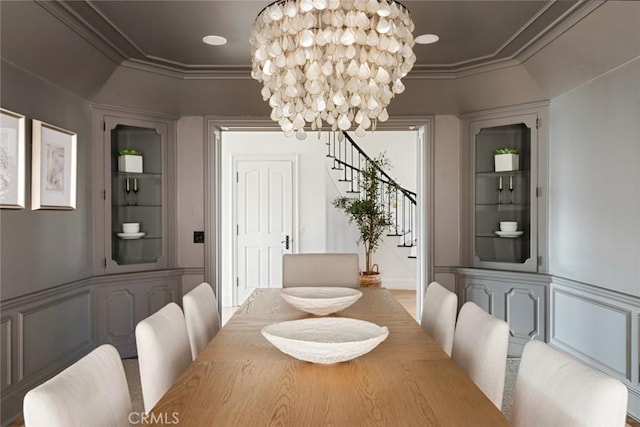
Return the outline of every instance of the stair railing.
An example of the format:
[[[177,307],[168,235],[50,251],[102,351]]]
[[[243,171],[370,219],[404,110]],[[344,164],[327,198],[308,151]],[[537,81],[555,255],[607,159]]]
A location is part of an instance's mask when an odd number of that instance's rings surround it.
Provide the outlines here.
[[[334,159],[332,169],[342,171],[339,181],[350,183],[347,193],[361,196],[364,190],[360,188],[360,174],[372,162],[377,170],[376,178],[379,182],[377,198],[386,209],[392,219],[393,225],[391,231],[387,236],[402,236],[400,247],[410,247],[415,246],[416,240],[415,222],[416,200],[416,193],[402,187],[372,160],[356,143],[346,131],[340,133],[330,131],[327,143],[328,149],[327,157]]]

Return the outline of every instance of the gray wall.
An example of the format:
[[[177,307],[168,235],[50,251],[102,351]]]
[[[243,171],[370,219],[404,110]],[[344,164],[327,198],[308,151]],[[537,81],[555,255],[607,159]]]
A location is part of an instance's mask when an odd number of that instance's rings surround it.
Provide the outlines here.
[[[1,66],[1,106],[26,116],[26,173],[26,209],[18,210],[3,209],[0,213],[0,280],[2,301],[90,276],[92,263],[91,161],[91,112],[88,102],[3,60]],[[76,132],[78,149],[77,190],[77,209],[72,211],[52,210],[30,210],[31,185],[31,131],[32,119],[37,119]]]
[[[550,110],[550,155],[549,174],[550,274],[640,297],[640,58],[629,63],[552,100]]]
[[[176,185],[177,213],[176,236],[177,267],[184,269],[182,291],[184,295],[204,280],[204,250],[205,244],[193,243],[193,231],[204,231],[204,169],[205,121],[203,117],[183,117],[177,121],[177,181]],[[206,240],[212,236],[205,236]]]
[[[433,222],[434,275],[434,280],[451,290],[455,291],[455,274],[450,271],[448,267],[461,265],[460,256],[461,231],[459,226],[461,213],[460,192],[461,187],[460,178],[460,157],[461,153],[460,132],[460,120],[454,116],[437,115],[435,119],[434,154],[433,170],[434,182]]]

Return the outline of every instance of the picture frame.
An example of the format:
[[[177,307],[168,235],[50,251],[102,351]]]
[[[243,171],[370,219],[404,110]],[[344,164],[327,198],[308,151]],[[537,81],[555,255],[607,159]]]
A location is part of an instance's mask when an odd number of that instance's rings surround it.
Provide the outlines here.
[[[25,206],[25,171],[26,167],[25,156],[25,116],[0,107],[0,208],[7,209],[23,209]]]
[[[77,166],[77,133],[34,119],[32,125],[32,201],[31,210],[46,209],[63,209],[71,210],[76,208]]]

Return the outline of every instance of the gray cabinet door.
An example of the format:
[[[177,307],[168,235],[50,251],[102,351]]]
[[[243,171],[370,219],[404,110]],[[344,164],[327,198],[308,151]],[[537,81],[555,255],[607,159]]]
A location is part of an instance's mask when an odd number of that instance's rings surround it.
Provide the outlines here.
[[[464,269],[459,276],[459,292],[461,303],[472,301],[489,313],[498,318],[505,320],[509,325],[509,355],[516,357],[521,355],[524,345],[532,339],[539,339],[546,342],[546,329],[548,276],[541,275],[510,273],[497,271]]]
[[[135,328],[138,323],[170,302],[181,303],[181,290],[180,273],[176,271],[171,272],[167,270],[163,272],[141,273],[114,276],[110,278],[105,278],[102,283],[96,285],[95,296],[97,339],[97,344],[110,344],[118,349],[122,357],[131,357],[137,354],[135,342]]]

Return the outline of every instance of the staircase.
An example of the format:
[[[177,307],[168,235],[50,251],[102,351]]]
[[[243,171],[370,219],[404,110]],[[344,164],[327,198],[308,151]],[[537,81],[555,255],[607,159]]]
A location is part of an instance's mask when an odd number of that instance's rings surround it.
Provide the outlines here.
[[[378,173],[376,178],[380,184],[377,197],[380,202],[385,208],[391,217],[393,223],[387,236],[398,236],[400,242],[397,247],[410,248],[408,258],[416,258],[416,247],[417,237],[415,229],[416,215],[416,193],[403,188],[397,183],[381,168],[376,167]],[[360,186],[360,176],[363,170],[373,161],[356,143],[346,131],[342,132],[330,132],[326,143],[328,148],[327,157],[332,159],[332,169],[340,171],[340,177],[338,181],[346,183],[347,187],[346,193],[358,198],[362,193]]]

